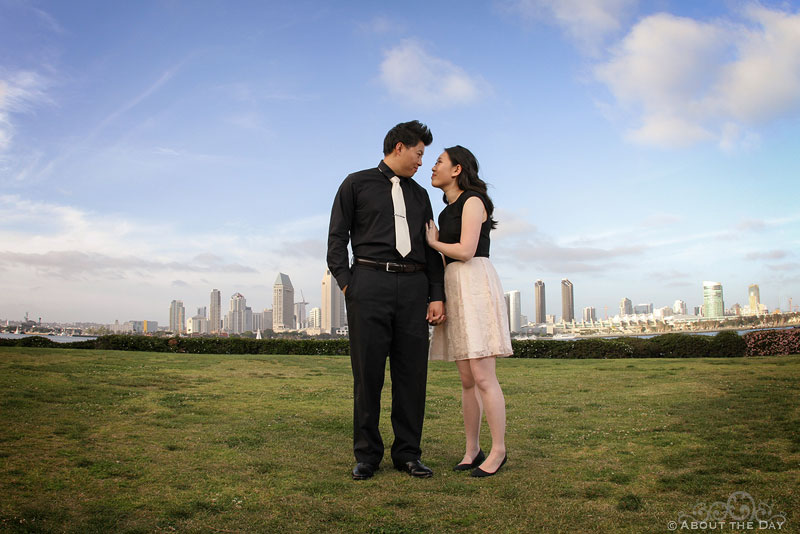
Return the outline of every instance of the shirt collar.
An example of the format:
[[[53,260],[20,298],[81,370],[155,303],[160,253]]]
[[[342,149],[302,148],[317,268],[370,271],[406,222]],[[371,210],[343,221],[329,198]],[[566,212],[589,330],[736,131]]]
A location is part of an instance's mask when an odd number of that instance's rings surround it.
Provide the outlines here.
[[[393,172],[393,170],[384,162],[386,161],[381,160],[378,166],[378,169],[381,173],[385,175],[388,180],[397,175]]]

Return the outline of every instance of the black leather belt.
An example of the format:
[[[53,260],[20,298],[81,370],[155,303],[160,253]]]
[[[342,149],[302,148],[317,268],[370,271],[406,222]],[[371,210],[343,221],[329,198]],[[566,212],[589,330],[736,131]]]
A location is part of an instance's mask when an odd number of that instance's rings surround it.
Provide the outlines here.
[[[381,262],[360,258],[355,258],[355,264],[373,268],[377,270],[382,270],[388,272],[394,272],[411,273],[425,270],[426,266],[423,264],[409,264],[390,262]]]

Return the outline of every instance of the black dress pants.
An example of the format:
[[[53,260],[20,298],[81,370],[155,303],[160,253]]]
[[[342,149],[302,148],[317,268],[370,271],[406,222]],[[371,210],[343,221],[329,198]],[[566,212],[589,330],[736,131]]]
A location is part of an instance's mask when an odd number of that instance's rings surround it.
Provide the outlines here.
[[[381,393],[384,382],[386,360],[389,356],[392,387],[391,421],[395,439],[391,448],[391,457],[396,466],[421,457],[420,445],[425,405],[428,353],[428,325],[426,319],[428,292],[428,280],[425,272],[407,273],[391,273],[364,266],[355,266],[345,295],[349,330],[351,362],[354,381],[354,453],[356,461],[378,465],[383,458],[384,446],[378,427],[380,412]]]

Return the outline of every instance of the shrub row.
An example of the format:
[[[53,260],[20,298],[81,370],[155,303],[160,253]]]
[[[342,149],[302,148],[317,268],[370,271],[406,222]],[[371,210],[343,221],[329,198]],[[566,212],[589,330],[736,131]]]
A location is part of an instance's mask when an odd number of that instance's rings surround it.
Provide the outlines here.
[[[245,338],[166,338],[130,335],[106,335],[95,339],[66,343],[58,343],[41,336],[31,336],[13,340],[0,338],[0,345],[7,346],[64,348],[183,353],[208,354],[282,354],[305,355],[349,355],[349,343],[347,339],[319,340],[273,339],[260,340]]]
[[[678,358],[701,357],[739,357],[747,355],[745,341],[734,331],[725,331],[712,336],[694,335],[677,333],[665,334],[650,338],[628,337],[613,339],[584,339],[573,341],[539,340],[516,340],[512,342],[514,357],[527,358],[570,358],[574,359],[597,358]]]
[[[630,358],[670,358],[765,356],[800,353],[800,328],[754,331],[741,336],[733,331],[720,332],[713,336],[673,333],[647,338],[631,337],[612,339],[583,339],[572,341],[550,340],[511,340],[515,358],[589,359]],[[67,348],[208,354],[281,354],[304,355],[349,355],[349,343],[348,339],[319,340],[273,339],[259,340],[244,338],[163,338],[128,335],[109,335],[90,340],[59,344],[41,336],[33,336],[17,339],[0,339],[0,346]]]

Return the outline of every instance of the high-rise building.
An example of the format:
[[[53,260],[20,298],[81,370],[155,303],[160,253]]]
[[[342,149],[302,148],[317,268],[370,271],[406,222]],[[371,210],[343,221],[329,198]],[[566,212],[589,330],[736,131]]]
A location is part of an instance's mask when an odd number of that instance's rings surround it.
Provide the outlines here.
[[[583,307],[583,322],[592,322],[597,321],[596,314],[596,309],[593,307]]]
[[[310,310],[309,314],[308,327],[312,329],[321,329],[321,317],[322,313],[321,312],[321,308],[315,307]]]
[[[749,305],[750,313],[755,315],[760,313],[760,292],[758,284],[752,284],[748,287]]]
[[[677,315],[687,315],[687,305],[685,301],[681,300],[675,300],[673,307],[673,313]]]
[[[207,318],[207,307],[203,306],[197,308],[197,316],[201,316],[205,318]]]
[[[653,313],[654,307],[652,303],[641,303],[633,307],[633,313],[637,315],[647,315]]]
[[[718,282],[708,281],[703,281],[703,316],[706,318],[720,318],[724,317],[724,305],[722,285]]]
[[[673,315],[673,309],[668,306],[663,307],[659,308],[653,310],[653,317],[656,319],[664,319]]]
[[[186,333],[185,307],[182,300],[174,300],[171,302],[169,315],[170,319],[169,324],[170,331],[176,334]]]
[[[277,332],[286,330],[290,330],[294,328],[294,290],[288,275],[279,272],[273,287],[273,330]]]
[[[632,301],[627,298],[623,298],[620,302],[620,316],[629,316],[633,314],[633,308]]]
[[[219,333],[221,326],[221,292],[217,289],[212,289],[210,296],[210,302],[209,331],[213,334]]]
[[[230,310],[227,315],[227,325],[226,329],[229,333],[240,334],[248,331],[252,331],[252,309],[247,307],[245,298],[242,294],[238,292],[231,296],[230,305]]]
[[[188,320],[187,329],[187,334],[208,334],[208,321],[204,315],[198,314]]]
[[[511,332],[521,332],[521,311],[520,292],[517,290],[513,290],[506,293],[509,315],[509,326]]]
[[[265,308],[262,313],[262,329],[267,329],[272,330],[274,325],[273,324],[273,313],[272,309],[267,309]]]
[[[306,302],[296,302],[294,305],[294,317],[295,329],[302,329],[306,327]]]
[[[575,317],[574,312],[574,291],[572,282],[565,278],[561,280],[562,303],[562,322],[573,322]]]
[[[321,283],[321,325],[320,323],[321,332],[331,334],[346,324],[345,303],[344,296],[330,270],[326,270]]]
[[[534,283],[535,295],[535,319],[537,324],[542,324],[546,322],[546,309],[545,286],[544,282],[540,279]]]

